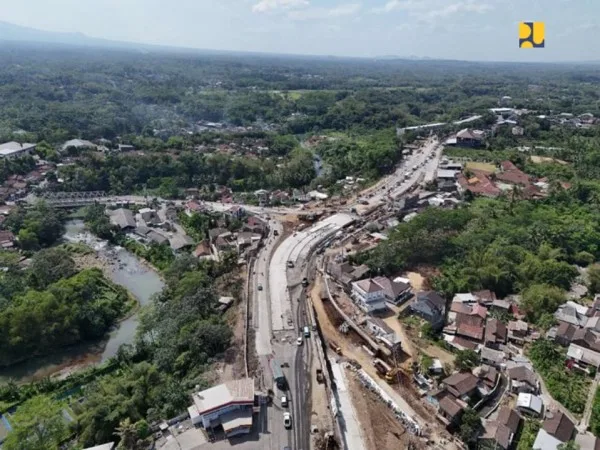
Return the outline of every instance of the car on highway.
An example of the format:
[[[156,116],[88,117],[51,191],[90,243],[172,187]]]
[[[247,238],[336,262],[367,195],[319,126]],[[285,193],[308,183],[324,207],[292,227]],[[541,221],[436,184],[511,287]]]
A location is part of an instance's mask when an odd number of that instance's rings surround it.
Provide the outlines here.
[[[262,284],[258,284],[257,288],[258,288],[259,291],[262,291],[263,289]]]
[[[282,396],[281,399],[281,406],[283,407],[287,407],[288,405],[288,400],[286,396]]]
[[[302,336],[301,336],[297,338],[297,342],[296,340],[298,346],[301,346],[303,344],[303,340]]]
[[[287,267],[290,268],[294,268],[294,264],[293,261],[289,260],[287,262]]]
[[[290,413],[288,412],[284,412],[283,417],[283,419],[284,427],[288,429],[291,428],[292,424],[292,418]]]

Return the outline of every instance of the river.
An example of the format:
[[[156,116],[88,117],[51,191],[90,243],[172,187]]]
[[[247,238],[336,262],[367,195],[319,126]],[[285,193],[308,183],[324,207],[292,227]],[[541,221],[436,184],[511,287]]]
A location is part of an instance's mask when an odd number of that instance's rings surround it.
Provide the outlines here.
[[[7,368],[0,369],[0,382],[5,382],[12,378],[15,382],[26,382],[57,374],[66,375],[73,369],[104,362],[116,354],[120,345],[134,342],[139,313],[135,313],[117,325],[102,342],[80,344],[66,349],[50,356],[34,358]],[[87,232],[81,219],[67,222],[64,240],[68,242],[81,242],[85,243],[94,249],[99,257],[108,264],[111,281],[126,288],[130,293],[134,295],[142,306],[148,304],[152,296],[162,290],[164,284],[158,274],[140,262],[136,256],[121,247],[115,247]]]

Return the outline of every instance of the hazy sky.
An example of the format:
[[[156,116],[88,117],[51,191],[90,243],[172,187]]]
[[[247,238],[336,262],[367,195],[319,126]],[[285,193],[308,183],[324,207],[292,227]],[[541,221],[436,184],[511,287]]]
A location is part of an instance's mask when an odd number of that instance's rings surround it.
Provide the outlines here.
[[[127,41],[211,49],[350,56],[412,55],[439,58],[478,60],[552,61],[600,59],[600,0],[47,0],[2,1],[0,20],[51,31],[81,32],[90,36]],[[546,25],[546,49],[518,49],[518,21],[543,21]]]

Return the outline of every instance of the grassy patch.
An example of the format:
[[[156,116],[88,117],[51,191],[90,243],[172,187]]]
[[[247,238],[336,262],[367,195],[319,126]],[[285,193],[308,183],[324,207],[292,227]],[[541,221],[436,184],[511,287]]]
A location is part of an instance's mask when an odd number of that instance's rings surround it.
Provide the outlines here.
[[[539,430],[541,428],[541,424],[539,421],[531,419],[527,419],[524,423],[518,443],[517,450],[531,450],[532,448]]]
[[[591,429],[592,433],[596,436],[600,435],[600,389],[597,389],[595,395],[593,402],[591,415],[589,424]]]
[[[533,343],[529,351],[529,355],[535,369],[541,376],[549,392],[554,399],[562,404],[573,413],[580,416],[584,411],[587,398],[591,383],[591,379],[587,376],[574,370],[569,370],[565,365],[565,361],[566,353],[564,349],[545,339],[540,339]]]
[[[473,169],[488,172],[493,173],[496,171],[496,167],[494,164],[482,162],[476,162],[470,161],[466,163],[466,168],[469,169]]]

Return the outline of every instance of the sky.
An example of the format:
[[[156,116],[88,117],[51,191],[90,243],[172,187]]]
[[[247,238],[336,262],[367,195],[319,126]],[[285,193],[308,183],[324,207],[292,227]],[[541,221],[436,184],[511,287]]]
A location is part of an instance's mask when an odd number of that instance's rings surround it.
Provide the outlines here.
[[[413,56],[446,59],[489,61],[565,61],[600,60],[600,0],[20,0],[4,3],[0,9],[0,20],[20,25],[51,31],[80,32],[89,36],[124,41],[206,49],[318,55],[372,57],[393,55],[403,57]],[[518,49],[518,23],[522,21],[545,21],[546,40],[544,49]]]

